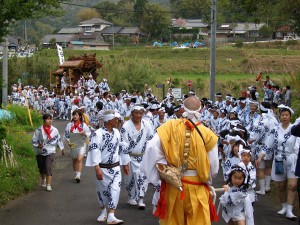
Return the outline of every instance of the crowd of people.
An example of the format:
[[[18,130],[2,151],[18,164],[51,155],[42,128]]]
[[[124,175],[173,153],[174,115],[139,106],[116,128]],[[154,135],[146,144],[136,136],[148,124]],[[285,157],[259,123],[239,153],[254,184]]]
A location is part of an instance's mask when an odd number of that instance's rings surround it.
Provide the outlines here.
[[[251,86],[237,98],[229,94],[217,93],[215,103],[204,97],[200,99],[193,90],[179,99],[175,99],[170,88],[163,101],[158,101],[149,88],[143,95],[140,91],[128,92],[124,89],[120,93],[112,94],[106,80],[103,78],[104,86],[78,85],[84,89],[66,96],[59,96],[42,87],[34,88],[26,85],[21,92],[16,87],[11,97],[12,104],[23,104],[43,113],[44,124],[36,130],[32,142],[37,154],[37,160],[43,187],[52,192],[51,183],[52,172],[51,165],[55,157],[54,149],[57,144],[63,150],[62,139],[70,145],[76,182],[80,183],[84,157],[86,154],[86,166],[95,167],[96,189],[100,212],[97,222],[105,221],[109,224],[120,224],[124,221],[115,217],[121,189],[122,177],[128,194],[128,204],[143,209],[145,208],[144,197],[149,192],[148,187],[151,182],[153,189],[153,215],[160,217],[160,224],[209,224],[217,219],[209,186],[221,167],[224,179],[224,194],[219,198],[222,209],[222,216],[228,224],[254,224],[253,205],[260,195],[266,195],[271,189],[271,180],[276,182],[282,208],[277,213],[291,220],[297,219],[293,212],[293,208],[296,199],[300,166],[298,155],[300,141],[299,130],[300,119],[296,120],[294,127],[291,123],[292,113],[290,87],[281,90],[268,78],[263,82],[264,98],[260,100],[256,88]],[[162,178],[161,168],[175,167],[179,172],[182,186],[178,187]],[[72,120],[66,127],[63,139],[52,125],[52,119]]]

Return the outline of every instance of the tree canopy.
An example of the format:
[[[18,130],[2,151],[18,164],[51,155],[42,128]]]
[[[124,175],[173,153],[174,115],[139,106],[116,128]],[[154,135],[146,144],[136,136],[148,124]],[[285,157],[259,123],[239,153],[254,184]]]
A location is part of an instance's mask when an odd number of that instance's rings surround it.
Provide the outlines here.
[[[8,34],[9,28],[11,25],[18,21],[26,19],[38,18],[49,15],[53,15],[57,13],[60,6],[61,0],[7,0],[1,1],[0,18],[0,24],[1,22],[0,31],[0,38],[2,39]]]

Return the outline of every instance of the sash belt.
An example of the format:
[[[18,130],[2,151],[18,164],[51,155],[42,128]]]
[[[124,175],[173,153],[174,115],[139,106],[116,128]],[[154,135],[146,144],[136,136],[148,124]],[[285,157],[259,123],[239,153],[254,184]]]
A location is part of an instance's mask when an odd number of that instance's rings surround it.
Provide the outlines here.
[[[119,162],[115,162],[117,163],[109,164],[105,164],[99,163],[100,168],[105,168],[109,169],[119,166]]]

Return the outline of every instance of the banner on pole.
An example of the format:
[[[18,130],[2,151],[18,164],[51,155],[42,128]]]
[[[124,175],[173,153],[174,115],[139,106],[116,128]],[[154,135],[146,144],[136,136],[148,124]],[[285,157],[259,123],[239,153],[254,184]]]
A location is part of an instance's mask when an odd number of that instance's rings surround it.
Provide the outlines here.
[[[64,59],[63,49],[60,45],[56,44],[57,48],[58,55],[59,59],[60,65],[64,63],[65,60]]]

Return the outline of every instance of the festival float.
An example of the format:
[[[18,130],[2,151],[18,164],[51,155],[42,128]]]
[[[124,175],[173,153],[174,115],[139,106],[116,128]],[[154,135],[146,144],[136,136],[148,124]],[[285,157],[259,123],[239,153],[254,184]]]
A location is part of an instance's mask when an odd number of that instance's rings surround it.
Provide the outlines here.
[[[99,70],[104,66],[96,59],[96,54],[89,55],[85,54],[82,56],[74,56],[69,58],[65,61],[60,64],[58,69],[53,73],[56,83],[51,85],[54,93],[58,95],[67,95],[71,93],[78,93],[80,88],[83,87],[90,76],[96,81],[99,74]]]

